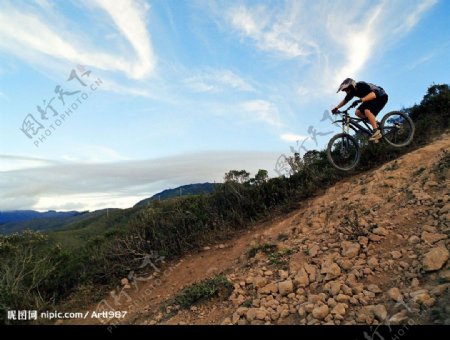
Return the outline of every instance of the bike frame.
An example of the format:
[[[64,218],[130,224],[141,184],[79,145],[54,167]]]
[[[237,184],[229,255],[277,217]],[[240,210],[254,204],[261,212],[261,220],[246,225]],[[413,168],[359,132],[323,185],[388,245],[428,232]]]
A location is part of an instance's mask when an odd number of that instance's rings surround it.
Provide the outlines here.
[[[343,111],[338,111],[338,112],[342,117],[342,119],[337,120],[332,123],[342,123],[342,132],[345,133],[350,134],[350,129],[351,129],[357,133],[357,132],[361,132],[367,135],[371,136],[373,132],[373,131],[372,127],[368,124],[367,120],[363,118],[352,118],[348,112],[351,109],[349,108]],[[364,126],[360,125],[360,123],[364,123]]]

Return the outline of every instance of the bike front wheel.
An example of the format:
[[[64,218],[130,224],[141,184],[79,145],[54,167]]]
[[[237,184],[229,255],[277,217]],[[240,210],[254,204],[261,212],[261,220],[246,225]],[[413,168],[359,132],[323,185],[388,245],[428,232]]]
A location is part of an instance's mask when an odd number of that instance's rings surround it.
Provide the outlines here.
[[[383,139],[389,144],[394,147],[402,147],[406,146],[411,143],[415,132],[415,127],[413,122],[411,118],[406,114],[402,112],[391,112],[384,116],[380,124],[381,132]]]
[[[354,168],[358,164],[360,157],[360,149],[357,141],[353,137],[348,134],[344,133],[340,133],[332,137],[328,144],[327,151],[327,156],[329,161],[333,166],[339,170],[344,171],[348,171]]]

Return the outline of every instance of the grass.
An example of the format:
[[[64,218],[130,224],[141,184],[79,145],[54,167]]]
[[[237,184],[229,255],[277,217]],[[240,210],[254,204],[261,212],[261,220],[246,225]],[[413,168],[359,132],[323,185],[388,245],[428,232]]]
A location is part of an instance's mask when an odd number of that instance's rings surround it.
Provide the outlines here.
[[[211,279],[205,280],[194,284],[186,288],[179,294],[175,297],[174,302],[182,308],[186,309],[193,305],[198,303],[202,301],[208,300],[221,294],[226,298],[230,295],[233,289],[233,285],[229,282],[225,276],[220,275]]]
[[[258,245],[254,247],[253,247],[249,250],[247,254],[249,258],[251,258],[255,257],[258,252],[262,252],[266,254],[266,255],[270,255],[271,254],[277,250],[277,245],[273,244],[266,243],[262,245]]]
[[[397,161],[395,160],[391,165],[387,166],[385,170],[388,171],[394,171],[400,168],[399,167],[399,166]]]
[[[413,177],[416,177],[421,175],[426,169],[427,168],[422,167],[420,168],[413,173]]]
[[[276,252],[269,254],[268,262],[272,265],[287,265],[288,261],[287,257],[292,254],[292,250],[290,249],[284,249],[284,250],[277,252]]]

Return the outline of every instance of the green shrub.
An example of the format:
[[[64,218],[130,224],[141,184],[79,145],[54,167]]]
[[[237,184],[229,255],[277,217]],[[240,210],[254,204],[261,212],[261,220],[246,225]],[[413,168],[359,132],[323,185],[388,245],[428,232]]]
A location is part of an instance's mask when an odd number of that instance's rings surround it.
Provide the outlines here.
[[[233,289],[233,285],[227,280],[225,276],[221,275],[220,276],[194,284],[188,287],[175,297],[174,301],[182,308],[188,308],[193,305],[201,301],[207,300],[217,296],[221,294],[223,298],[228,297],[231,293]]]

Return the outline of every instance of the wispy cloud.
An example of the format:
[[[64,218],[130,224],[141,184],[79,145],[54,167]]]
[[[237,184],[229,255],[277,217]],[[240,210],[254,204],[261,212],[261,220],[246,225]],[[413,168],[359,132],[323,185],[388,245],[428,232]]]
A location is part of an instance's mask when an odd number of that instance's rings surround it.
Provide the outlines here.
[[[297,88],[315,88],[310,98],[315,95],[332,94],[335,87],[346,77],[358,77],[374,57],[380,57],[392,43],[408,33],[420,20],[426,12],[436,4],[438,0],[402,0],[374,2],[367,0],[359,1],[350,5],[344,0],[332,2],[324,0],[315,1],[313,5],[307,0],[287,0],[278,2],[276,7],[269,4],[247,5],[234,2],[226,7],[212,10],[213,15],[244,43],[252,45],[259,50],[267,52],[271,58],[278,56],[281,63],[287,58],[297,61],[301,76],[298,80]]]
[[[148,4],[142,1],[130,0],[115,1],[103,0],[95,0],[95,2],[109,14],[116,25],[118,29],[129,42],[136,53],[136,62],[129,65],[132,78],[138,79],[144,77],[149,74],[154,70],[156,62],[151,45],[150,36],[146,27],[146,13],[150,8]]]
[[[60,163],[52,160],[50,160],[32,157],[11,155],[0,154],[0,172],[6,172],[15,170],[42,167],[58,164]]]
[[[264,100],[249,100],[251,101],[246,101],[239,104],[239,115],[241,119],[249,121],[260,121],[271,126],[275,127],[279,127],[283,126],[282,121],[281,123],[279,112],[277,107],[274,103]]]
[[[52,164],[42,167],[36,167],[4,172],[0,178],[0,210],[5,210],[31,208],[46,209],[65,206],[94,209],[109,207],[130,207],[130,202],[135,203],[140,199],[150,196],[160,190],[185,184],[210,181],[222,182],[224,173],[232,169],[244,168],[254,174],[258,169],[267,169],[270,173],[279,154],[274,152],[243,152],[221,151],[187,154],[179,156],[141,161],[129,161],[101,164],[70,163]]]
[[[198,73],[186,79],[185,82],[189,88],[196,92],[221,92],[230,89],[240,91],[249,92],[254,91],[253,86],[235,73],[229,70],[222,69],[220,70],[206,70]]]
[[[281,135],[280,134],[280,139],[284,141],[291,142],[296,142],[302,140],[308,139],[309,137],[307,136],[295,134],[289,133],[285,133]]]
[[[39,10],[29,5],[22,5],[16,3],[13,7],[9,2],[5,2],[0,5],[0,21],[2,25],[0,32],[0,49],[12,54],[32,64],[41,66],[54,63],[56,61],[87,65],[103,70],[121,72],[130,78],[137,79],[144,78],[152,74],[155,68],[156,59],[152,51],[150,37],[146,27],[146,13],[148,6],[140,0],[126,0],[114,2],[100,0],[96,0],[95,5],[110,17],[114,24],[116,29],[130,45],[135,54],[135,58],[125,55],[120,55],[116,52],[105,52],[96,46],[95,42],[90,40],[89,34],[75,36],[68,28],[63,25],[63,20],[48,21],[45,15],[54,9],[47,1],[38,2]],[[81,31],[80,27],[76,27]]]
[[[253,41],[259,49],[269,51],[275,51],[286,57],[290,58],[307,55],[311,52],[300,44],[295,35],[291,34],[292,23],[289,21],[274,21],[274,16],[270,10],[261,5],[251,9],[242,5],[236,7],[232,7],[227,13],[227,17],[232,26],[243,38],[247,38]]]

